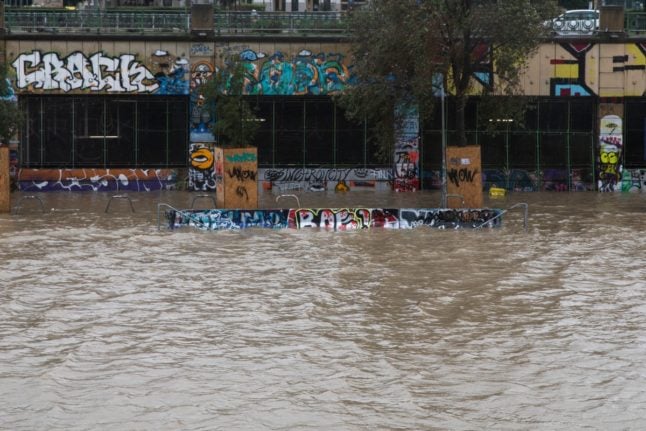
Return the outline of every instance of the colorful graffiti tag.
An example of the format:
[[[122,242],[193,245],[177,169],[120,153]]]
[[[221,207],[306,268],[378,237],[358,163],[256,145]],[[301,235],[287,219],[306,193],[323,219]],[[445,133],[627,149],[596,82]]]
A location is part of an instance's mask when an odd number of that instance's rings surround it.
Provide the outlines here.
[[[646,43],[629,43],[621,45],[612,45],[612,55],[607,57],[607,61],[600,61],[594,58],[599,55],[593,43],[577,41],[557,45],[565,51],[562,55],[548,54],[549,63],[552,67],[553,73],[549,81],[550,85],[550,95],[566,97],[575,96],[595,96],[608,97],[641,96],[646,94],[646,88],[644,84],[644,74],[646,70]],[[607,77],[617,74],[622,76],[622,82],[633,82],[632,86],[617,87],[616,85],[602,86],[595,74],[603,73]],[[616,55],[620,53],[624,55]]]
[[[216,189],[215,173],[214,166],[214,150],[212,145],[199,143],[190,143],[190,163],[188,181],[189,190],[198,191],[211,191]]]
[[[164,190],[175,189],[177,181],[177,175],[174,170],[166,169],[155,170],[151,169],[19,169],[16,175],[16,180],[21,191],[112,191],[117,190],[140,191]]]
[[[283,52],[277,51],[270,55],[249,49],[241,50],[239,57],[245,70],[244,89],[244,94],[253,95],[316,95],[333,94],[344,90],[347,85],[351,85],[354,79],[350,71],[350,67],[345,64],[344,55],[339,53],[321,53],[315,54],[308,50],[302,50],[297,54],[290,58]],[[220,73],[229,73],[226,65]]]
[[[646,169],[624,169],[622,179],[622,191],[625,192],[642,193],[646,193]]]
[[[620,191],[621,187],[622,171],[623,167],[622,162],[623,138],[622,127],[622,119],[616,115],[607,115],[602,118],[600,122],[599,147],[597,159],[598,173],[598,190],[604,192]]]
[[[398,229],[410,229],[420,227],[447,229],[477,228],[483,226],[500,227],[502,211],[498,209],[421,209],[417,208],[395,209],[373,208],[320,208],[316,209],[300,208],[298,209],[241,210],[223,209],[197,210],[170,210],[165,213],[169,229],[174,229],[189,226],[205,230],[235,230],[253,227],[277,229],[287,228],[300,229],[314,228],[326,230],[341,231],[377,228]]]
[[[408,107],[405,112],[403,115],[402,123],[398,126],[395,145],[394,184],[394,190],[398,192],[409,191],[415,191],[420,189],[419,168],[419,116],[416,107]]]
[[[167,51],[157,50],[151,58],[152,70],[136,60],[136,56],[132,54],[124,54],[114,57],[107,56],[101,51],[88,56],[81,52],[75,52],[61,58],[57,52],[42,53],[36,49],[31,52],[19,55],[12,63],[16,76],[16,87],[20,90],[30,89],[51,91],[58,90],[66,93],[75,90],[83,90],[95,92],[120,93],[151,93],[163,95],[176,94],[188,94],[188,82],[185,77],[188,61],[183,58],[174,59]]]
[[[338,184],[342,182],[348,184],[352,188],[356,187],[363,188],[379,188],[379,184],[384,184],[384,189],[387,184],[391,184],[393,179],[393,170],[389,169],[345,168],[274,168],[270,169],[259,169],[259,178],[274,186],[280,190],[297,189],[304,189],[312,191],[321,191],[332,189]]]

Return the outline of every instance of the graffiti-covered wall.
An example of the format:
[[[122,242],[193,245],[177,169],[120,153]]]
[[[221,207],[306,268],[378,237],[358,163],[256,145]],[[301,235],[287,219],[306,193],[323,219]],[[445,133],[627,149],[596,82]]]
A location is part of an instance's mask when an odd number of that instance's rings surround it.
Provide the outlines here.
[[[19,94],[68,94],[72,93],[87,94],[105,93],[110,94],[134,94],[189,95],[189,65],[187,43],[173,43],[160,49],[160,43],[134,42],[39,42],[25,41],[7,44],[8,58],[13,69],[14,85]]]
[[[547,96],[571,96],[626,97],[646,95],[646,42],[606,43],[597,43],[578,41],[558,43],[544,43],[529,61],[523,80],[524,93],[528,95]]]
[[[189,84],[193,88],[212,73],[223,68],[222,59],[228,54],[235,53],[244,61],[247,74],[245,89],[247,94],[272,95],[317,95],[338,92],[353,82],[352,65],[348,45],[343,43],[280,42],[221,43],[209,42],[7,40],[7,60],[13,69],[14,87],[19,92],[122,92],[164,94],[188,94]],[[544,43],[528,61],[522,83],[524,94],[535,96],[584,96],[617,97],[642,96],[646,94],[646,42],[599,43],[584,41]],[[475,85],[495,87],[496,81],[488,56],[484,54],[478,58],[473,77]]]
[[[227,74],[229,65],[223,60],[232,55],[242,60],[245,71],[244,93],[257,96],[324,96],[341,92],[355,82],[348,44],[297,40],[285,42],[260,39],[242,42],[174,40],[80,40],[20,38],[13,36],[4,42],[12,93],[2,97],[19,98],[24,95],[53,95],[184,96],[190,101],[188,120],[189,138],[184,150],[187,170],[186,183],[191,190],[210,191],[216,189],[212,149],[218,144],[214,131],[213,107],[206,105],[200,86],[215,74]],[[528,96],[609,98],[646,97],[646,41],[627,41],[608,43],[576,40],[571,42],[544,43],[528,61],[522,77],[523,93]],[[594,134],[598,143],[594,185],[601,190],[637,190],[645,190],[639,169],[626,169],[621,163],[631,142],[626,142],[624,129],[621,145],[609,152],[600,114]],[[382,181],[401,190],[418,189],[421,176],[419,159],[423,148],[415,148],[416,139],[401,139],[392,169],[366,178],[353,174],[351,188],[372,187]],[[86,178],[82,175],[65,176],[65,170],[52,166],[45,169],[16,169],[14,177],[21,179],[26,187],[57,183],[58,178]],[[487,46],[482,45],[475,57],[473,80],[475,89],[486,87],[496,90],[496,81]],[[335,178],[312,182],[324,171],[339,174],[335,170],[304,167],[306,179],[297,181],[309,189],[332,187],[340,181]],[[288,186],[299,169],[273,170],[269,178],[264,178],[266,170],[259,171],[259,181]],[[572,188],[587,189],[574,171],[562,172],[545,171],[541,176],[546,185],[545,178],[572,178]],[[95,168],[90,178],[110,179],[114,177],[107,165],[105,169]],[[516,181],[519,189],[538,189],[528,184],[533,181],[530,177]],[[619,115],[612,124],[625,124],[626,119]],[[612,172],[614,156],[620,161],[616,172]],[[490,179],[500,172],[482,172]]]

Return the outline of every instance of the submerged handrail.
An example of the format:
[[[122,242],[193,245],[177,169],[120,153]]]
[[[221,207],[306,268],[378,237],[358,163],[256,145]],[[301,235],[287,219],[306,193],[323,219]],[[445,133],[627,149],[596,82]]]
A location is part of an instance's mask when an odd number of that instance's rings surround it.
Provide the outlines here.
[[[40,203],[41,212],[45,212],[44,206],[42,200],[38,197],[34,195],[29,195],[27,196],[23,196],[19,199],[18,203],[14,209],[15,211],[15,215],[19,213],[22,206],[21,204],[23,200],[27,199],[31,199],[36,200]]]
[[[194,207],[195,201],[198,199],[211,199],[213,203],[213,207],[216,208],[217,206],[216,201],[214,196],[207,194],[201,194],[196,196],[192,199],[191,208],[192,210]]]
[[[124,199],[128,200],[131,210],[134,214],[135,210],[132,201],[130,197],[126,195],[112,195],[107,204],[105,209],[105,213],[108,213],[109,211],[110,206],[113,199]]]
[[[524,207],[524,231],[527,232],[528,228],[528,203],[517,203],[506,209],[502,211],[494,217],[479,225],[474,228],[478,229],[482,227],[501,217],[510,210],[521,206]]]
[[[158,230],[161,230],[161,221],[160,212],[162,207],[165,207],[174,211],[187,217],[191,220],[198,224],[202,227],[206,228],[209,227],[202,222],[202,221],[195,217],[189,212],[182,210],[176,208],[168,204],[164,203],[158,203],[157,208],[157,226]]]
[[[301,208],[300,202],[298,197],[296,195],[292,194],[282,194],[276,197],[276,201],[277,203],[280,198],[291,197],[293,197],[297,202],[298,208]]]

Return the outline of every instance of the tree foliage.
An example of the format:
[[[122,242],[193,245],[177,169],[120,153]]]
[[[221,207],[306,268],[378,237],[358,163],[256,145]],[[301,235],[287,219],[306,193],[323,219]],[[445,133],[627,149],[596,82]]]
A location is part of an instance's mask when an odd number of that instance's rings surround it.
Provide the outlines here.
[[[369,5],[354,12],[349,20],[352,36],[353,72],[357,75],[358,83],[336,98],[351,118],[372,120],[382,131],[382,147],[392,144],[392,128],[398,123],[394,113],[397,104],[413,104],[418,108],[421,121],[429,118],[442,87],[454,100],[455,111],[448,114],[455,116],[457,139],[453,144],[466,145],[465,110],[468,98],[474,96],[485,97],[522,94],[519,80],[527,59],[548,33],[542,22],[555,16],[558,6],[555,0],[373,0]],[[522,111],[517,98],[497,97],[497,102],[489,104],[490,108],[505,112],[505,116],[512,116]],[[479,82],[475,77],[494,76],[490,82]],[[505,107],[505,99],[514,101],[509,107]]]
[[[206,106],[211,107],[215,120],[214,133],[219,145],[231,147],[249,147],[253,141],[260,124],[255,112],[244,95],[245,71],[244,63],[233,55],[225,57],[224,68],[218,71],[205,85],[203,92]]]
[[[17,133],[24,120],[23,114],[19,107],[7,76],[6,64],[0,64],[0,143],[7,144],[9,140]]]

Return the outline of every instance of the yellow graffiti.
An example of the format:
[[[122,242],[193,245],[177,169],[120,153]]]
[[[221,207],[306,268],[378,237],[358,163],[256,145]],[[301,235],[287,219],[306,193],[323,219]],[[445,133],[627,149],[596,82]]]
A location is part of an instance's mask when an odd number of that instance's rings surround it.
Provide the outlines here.
[[[557,64],[554,69],[554,78],[578,78],[579,70],[579,64]]]
[[[601,163],[606,164],[610,164],[614,165],[618,163],[618,153],[616,152],[610,152],[602,151],[600,155]]]
[[[212,152],[207,148],[200,148],[195,151],[191,153],[191,165],[195,168],[201,170],[205,170],[210,169],[213,165],[214,160]]]

